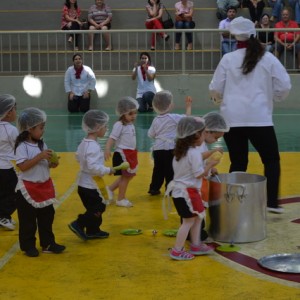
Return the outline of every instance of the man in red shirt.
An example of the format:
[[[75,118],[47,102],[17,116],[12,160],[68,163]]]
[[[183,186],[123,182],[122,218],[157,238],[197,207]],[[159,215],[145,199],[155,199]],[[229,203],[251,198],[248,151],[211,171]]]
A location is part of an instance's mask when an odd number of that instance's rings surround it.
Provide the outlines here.
[[[279,32],[275,32],[275,39],[276,45],[275,54],[278,59],[284,50],[289,50],[293,51],[297,54],[298,62],[298,68],[300,68],[300,46],[299,42],[300,38],[300,31],[298,32],[292,31],[288,31],[284,32],[283,31]],[[290,13],[288,9],[283,9],[281,15],[281,21],[275,24],[275,28],[298,28],[298,25],[296,21],[290,20]]]

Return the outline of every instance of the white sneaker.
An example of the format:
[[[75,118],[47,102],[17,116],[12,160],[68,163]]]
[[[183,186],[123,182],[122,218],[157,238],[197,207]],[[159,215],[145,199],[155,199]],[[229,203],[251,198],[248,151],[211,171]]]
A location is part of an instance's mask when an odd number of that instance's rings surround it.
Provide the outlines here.
[[[284,209],[282,207],[278,206],[277,208],[269,207],[267,207],[267,211],[273,213],[280,214],[284,213]]]
[[[106,190],[108,195],[108,200],[110,200],[110,201],[114,199],[114,195],[113,190],[112,192],[108,186],[106,186]]]
[[[15,227],[10,220],[5,218],[1,218],[0,221],[0,225],[10,230],[14,230],[15,228]]]
[[[116,201],[116,205],[118,206],[127,207],[132,207],[133,205],[130,201],[126,199],[124,199]]]

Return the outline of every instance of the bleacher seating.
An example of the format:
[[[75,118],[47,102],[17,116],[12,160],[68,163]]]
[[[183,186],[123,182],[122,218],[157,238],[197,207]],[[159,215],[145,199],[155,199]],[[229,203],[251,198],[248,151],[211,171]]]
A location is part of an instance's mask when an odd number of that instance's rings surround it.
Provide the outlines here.
[[[9,2],[8,1],[1,3],[0,12],[0,26],[1,30],[25,31],[28,30],[60,30],[61,11],[64,0],[41,1],[39,0],[20,0]],[[144,23],[146,16],[145,6],[148,0],[135,0],[131,1],[117,0],[107,0],[113,11],[113,16],[112,29],[145,29]],[[193,64],[208,63],[214,67],[220,59],[219,39],[219,34],[210,35],[195,32],[194,35],[194,50],[191,52],[200,53],[201,57],[201,63],[193,57],[187,58],[187,64]],[[56,36],[50,40],[46,35],[40,34],[39,36],[31,39],[31,51],[35,51],[37,60],[44,56],[47,56],[47,52],[56,56],[67,51],[68,54],[72,53],[71,49],[67,46],[65,35],[61,34]],[[218,20],[216,17],[216,1],[208,0],[195,1],[194,2],[195,7],[194,18],[196,24],[196,28],[202,28],[213,29],[218,28]],[[132,51],[134,56],[139,51],[149,49],[149,39],[145,37],[145,33],[139,33],[121,37],[115,34],[112,35],[114,49],[117,55],[122,51],[128,52]],[[24,37],[24,49],[20,49],[19,44],[20,37],[16,36],[8,42],[7,38],[2,38],[1,48],[0,51],[9,56],[17,49],[15,64],[23,60],[19,53],[26,55],[28,50],[26,37]],[[166,51],[173,51],[174,39],[172,34],[169,42],[165,45],[159,40],[156,53],[157,62],[161,62],[160,57],[164,55]],[[95,1],[92,0],[77,0],[85,16],[88,9]],[[174,14],[174,0],[164,0],[163,2],[173,16]],[[86,37],[81,41],[80,50],[87,51],[87,39]],[[86,60],[94,66],[99,62],[94,59],[87,53]],[[172,63],[180,64],[180,53],[175,53],[173,57]],[[114,53],[110,53],[110,61],[104,59],[104,63],[117,63],[113,57]],[[239,15],[249,16],[247,9],[239,9]],[[96,39],[95,44],[95,49],[101,50],[100,39]],[[66,63],[59,63],[64,70]],[[136,43],[137,38],[140,41],[137,48]],[[126,68],[121,66],[121,70],[126,70]],[[102,70],[104,66],[98,66]],[[44,63],[49,64],[48,60]],[[17,2],[18,6],[14,5]]]

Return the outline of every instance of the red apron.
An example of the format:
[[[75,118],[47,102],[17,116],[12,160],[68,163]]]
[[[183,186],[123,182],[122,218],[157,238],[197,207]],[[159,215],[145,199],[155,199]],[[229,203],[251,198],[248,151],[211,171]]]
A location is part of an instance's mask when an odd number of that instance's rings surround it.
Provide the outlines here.
[[[189,197],[187,204],[189,207],[190,211],[196,215],[200,215],[198,216],[203,217],[205,216],[205,210],[200,193],[199,192],[196,188],[188,188],[186,189]]]
[[[137,169],[138,165],[138,161],[137,150],[123,149],[122,150],[121,157],[122,155],[123,160],[128,162],[130,166],[127,170],[122,170],[122,174],[128,176],[135,176],[136,174]]]
[[[22,194],[27,201],[33,206],[37,208],[45,207],[52,204],[56,202],[55,195],[55,191],[53,183],[51,178],[48,179],[48,180],[42,183],[36,183],[24,180],[22,180],[24,186],[20,188]]]

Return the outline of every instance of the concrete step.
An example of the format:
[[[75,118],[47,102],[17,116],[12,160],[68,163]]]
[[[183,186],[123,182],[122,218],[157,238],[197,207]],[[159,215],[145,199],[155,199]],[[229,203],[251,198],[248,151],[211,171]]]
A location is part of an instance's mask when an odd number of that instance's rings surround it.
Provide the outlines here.
[[[48,10],[46,15],[38,11],[32,11],[28,10],[20,12],[9,11],[0,13],[0,26],[1,30],[60,30],[61,16],[59,12],[54,10],[55,11]],[[145,28],[146,15],[144,9],[135,9],[129,10],[115,9],[113,13],[112,29],[141,29]],[[219,21],[216,17],[216,10],[208,8],[209,9],[200,8],[195,10],[194,16],[194,20],[196,24],[196,28],[218,28]],[[238,16],[250,17],[247,9],[240,9],[238,12]],[[11,20],[16,17],[23,20],[21,22],[12,22]],[[175,10],[170,10],[171,15],[173,16]],[[266,8],[265,11],[270,12],[270,8]],[[82,15],[87,14],[85,10]],[[127,18],[129,14],[131,18]]]

